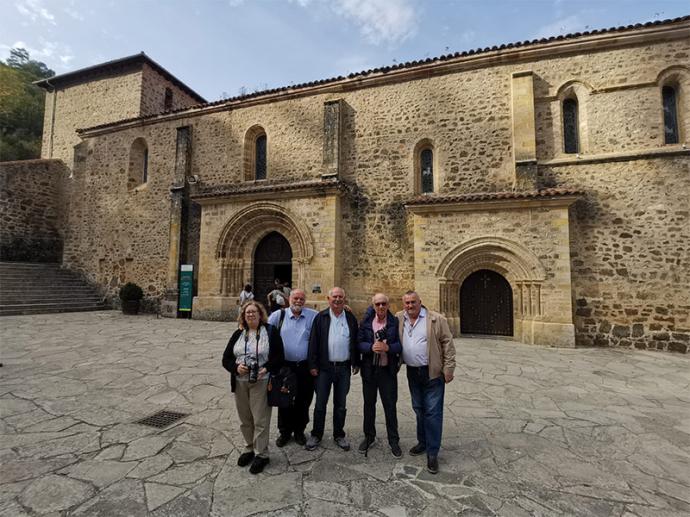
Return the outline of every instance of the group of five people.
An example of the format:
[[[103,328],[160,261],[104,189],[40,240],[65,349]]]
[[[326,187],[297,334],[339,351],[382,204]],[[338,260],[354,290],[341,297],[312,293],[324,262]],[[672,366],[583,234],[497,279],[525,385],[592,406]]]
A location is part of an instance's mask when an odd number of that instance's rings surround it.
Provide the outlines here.
[[[261,303],[249,299],[240,309],[238,328],[232,335],[223,355],[223,366],[231,373],[231,388],[234,393],[245,449],[238,459],[238,466],[250,466],[250,472],[257,475],[269,462],[268,451],[271,411],[267,398],[268,380],[287,366],[296,378],[296,396],[291,407],[278,409],[278,435],[276,445],[283,448],[291,439],[308,450],[315,450],[323,439],[329,397],[333,391],[333,439],[342,450],[350,450],[350,444],[345,433],[346,399],[350,389],[351,376],[361,372],[364,405],[363,424],[364,437],[358,448],[364,454],[375,444],[376,431],[375,422],[377,396],[381,397],[384,410],[388,443],[394,457],[402,457],[396,409],[398,394],[397,376],[401,363],[405,363],[412,405],[416,418],[416,444],[409,451],[411,455],[427,454],[427,469],[432,473],[438,473],[438,455],[441,441],[445,384],[454,380],[455,350],[447,322],[443,316],[424,307],[417,292],[409,291],[402,298],[404,310],[394,315],[390,312],[388,296],[376,293],[360,324],[346,305],[345,292],[341,287],[333,287],[328,294],[328,308],[320,312],[305,307],[306,295],[302,289],[291,290],[288,308],[275,310],[268,317]],[[312,428],[308,438],[305,434],[314,392],[316,396]]]

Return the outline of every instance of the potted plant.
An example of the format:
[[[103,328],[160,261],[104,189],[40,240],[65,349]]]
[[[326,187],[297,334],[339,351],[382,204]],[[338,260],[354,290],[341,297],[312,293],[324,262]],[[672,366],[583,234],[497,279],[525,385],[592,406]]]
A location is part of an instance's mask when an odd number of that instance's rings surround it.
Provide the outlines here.
[[[143,297],[143,290],[137,284],[129,282],[122,287],[119,292],[119,296],[121,301],[122,311],[125,314],[135,315],[138,314],[140,308],[140,304]]]

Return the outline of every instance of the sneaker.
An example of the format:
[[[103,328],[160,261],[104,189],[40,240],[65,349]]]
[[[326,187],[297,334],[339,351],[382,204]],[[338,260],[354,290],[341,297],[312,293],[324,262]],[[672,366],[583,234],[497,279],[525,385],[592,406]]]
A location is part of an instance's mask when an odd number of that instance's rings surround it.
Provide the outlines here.
[[[268,457],[256,456],[252,462],[249,471],[252,474],[258,474],[263,471],[265,467],[270,461]]]
[[[426,451],[426,447],[425,446],[418,443],[408,451],[411,456],[416,456],[421,454],[425,452]]]
[[[313,435],[310,435],[306,442],[305,447],[306,450],[313,450],[317,448],[321,441],[321,439]]]
[[[294,437],[295,442],[300,446],[304,446],[305,445],[307,440],[304,433],[303,432],[301,433],[295,432]]]
[[[342,449],[345,451],[349,451],[350,449],[350,443],[347,439],[347,438],[343,436],[341,437],[334,438],[335,443]]]
[[[397,458],[401,458],[402,456],[402,451],[400,446],[398,443],[394,443],[390,445],[392,455]]]
[[[438,457],[436,456],[428,456],[427,459],[427,471],[432,474],[436,474],[439,472]]]
[[[240,455],[237,461],[237,465],[241,467],[245,467],[251,463],[255,456],[254,451],[249,451],[251,452],[246,452]]]
[[[376,439],[368,437],[365,437],[359,445],[358,447],[358,451],[363,454],[367,452],[374,444]]]
[[[276,440],[276,446],[280,448],[285,447],[283,446],[287,445],[290,440],[290,435],[288,435],[280,434],[278,438]]]

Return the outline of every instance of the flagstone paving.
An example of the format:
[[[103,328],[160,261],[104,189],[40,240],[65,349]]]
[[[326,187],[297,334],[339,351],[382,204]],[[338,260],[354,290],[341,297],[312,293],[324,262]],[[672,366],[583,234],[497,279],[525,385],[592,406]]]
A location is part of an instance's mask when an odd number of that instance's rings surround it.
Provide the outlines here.
[[[456,340],[458,369],[446,392],[444,437],[438,476],[426,473],[424,457],[393,458],[386,444],[382,410],[377,410],[379,437],[366,458],[355,450],[361,436],[362,402],[360,377],[354,378],[348,402],[347,430],[354,450],[344,453],[328,438],[319,449],[311,453],[292,443],[280,450],[274,446],[276,415],[273,420],[271,462],[265,472],[255,477],[235,465],[242,443],[227,374],[220,366],[220,357],[234,324],[135,317],[109,312],[0,317],[0,477],[0,516],[49,515],[102,516],[305,515],[309,516],[500,515],[610,515],[631,517],[690,515],[690,356],[626,350],[538,348],[501,340]],[[414,420],[403,370],[400,375],[399,419],[404,450],[414,445]],[[133,422],[164,408],[184,412],[190,416],[162,431]]]

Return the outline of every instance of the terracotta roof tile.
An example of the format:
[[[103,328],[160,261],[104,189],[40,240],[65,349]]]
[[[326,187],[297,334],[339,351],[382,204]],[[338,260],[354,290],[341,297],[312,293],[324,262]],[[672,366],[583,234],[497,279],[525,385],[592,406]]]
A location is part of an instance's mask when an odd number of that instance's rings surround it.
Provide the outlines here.
[[[244,182],[232,184],[220,185],[205,187],[200,187],[198,191],[192,195],[192,199],[205,199],[217,197],[223,197],[251,193],[274,192],[282,192],[306,189],[331,188],[335,188],[339,190],[346,190],[346,184],[336,178],[330,178],[328,179],[321,179],[301,181],[279,182],[259,181],[261,182]]]
[[[405,205],[425,205],[438,204],[459,203],[480,201],[503,200],[512,200],[546,198],[565,196],[572,196],[583,195],[582,191],[572,189],[560,188],[550,188],[533,191],[516,191],[494,192],[484,192],[441,196],[430,194],[418,196],[409,200]]]

